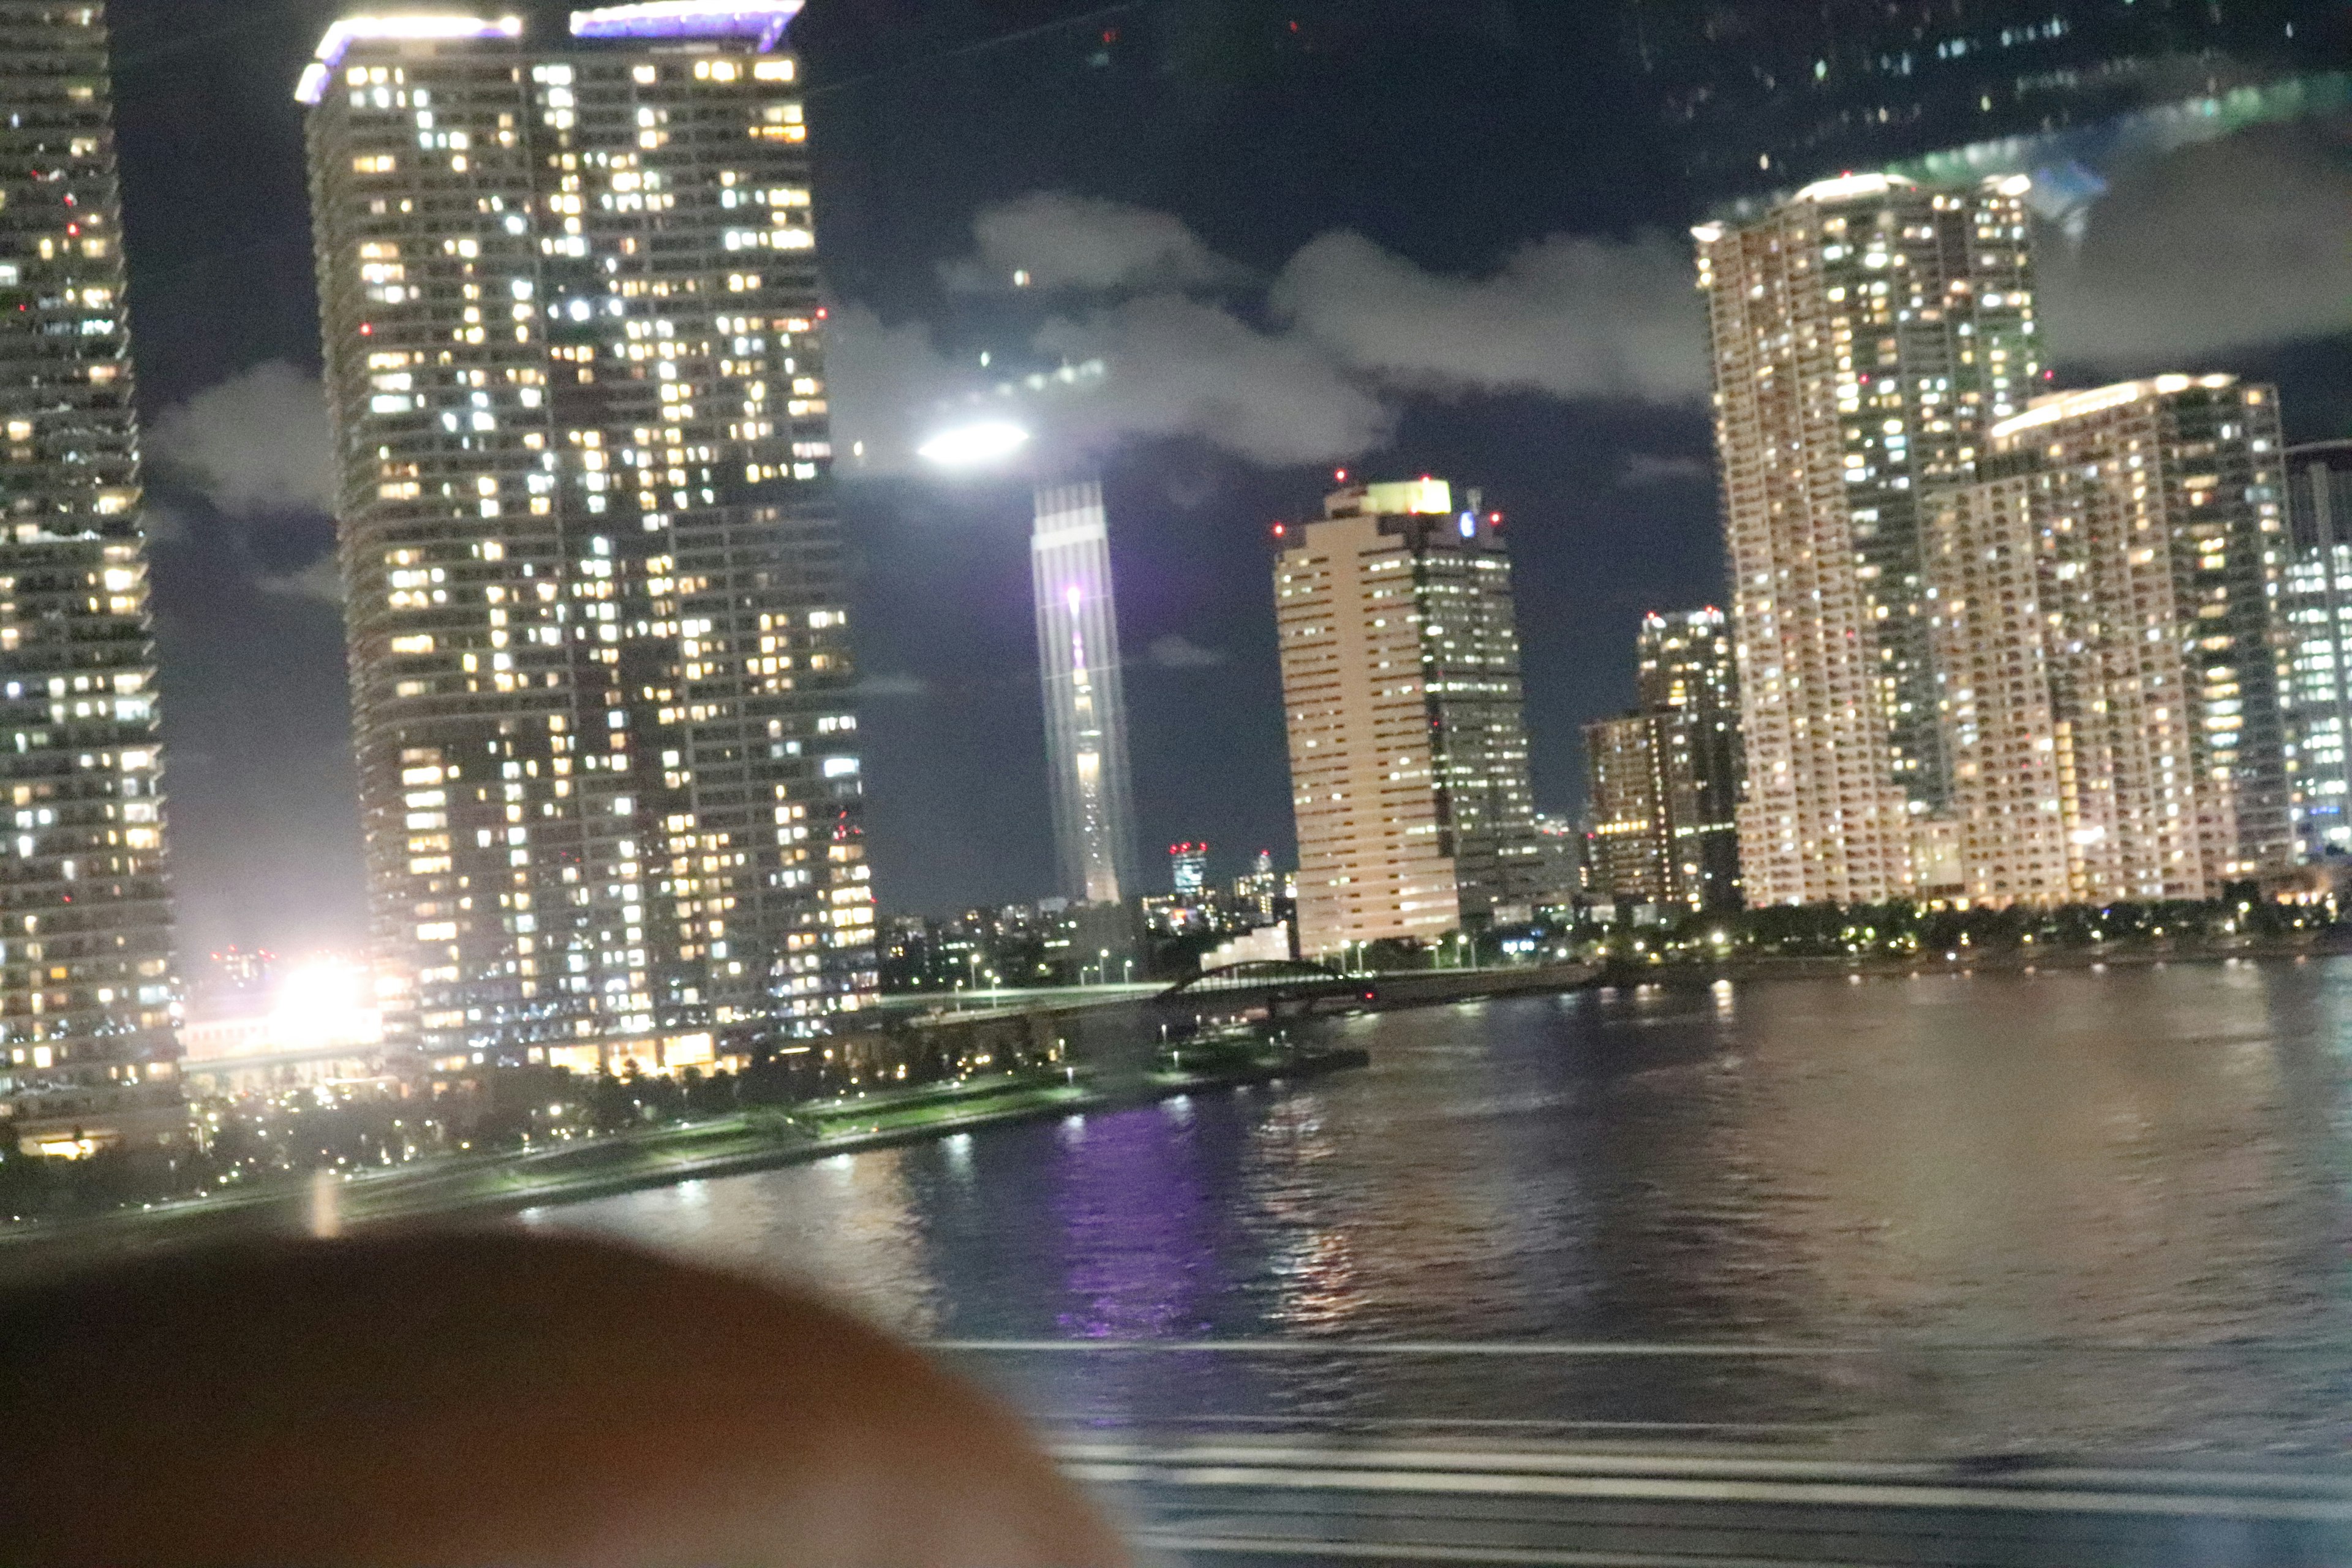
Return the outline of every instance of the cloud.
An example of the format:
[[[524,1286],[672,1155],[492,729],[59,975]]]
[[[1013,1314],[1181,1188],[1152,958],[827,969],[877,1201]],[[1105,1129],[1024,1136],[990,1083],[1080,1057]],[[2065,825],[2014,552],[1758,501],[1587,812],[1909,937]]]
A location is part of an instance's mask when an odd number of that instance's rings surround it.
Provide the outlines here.
[[[973,222],[977,255],[944,265],[941,275],[950,288],[971,292],[995,292],[1024,286],[1049,293],[1068,290],[1102,294],[1246,283],[1250,270],[1213,252],[1181,220],[1169,214],[1066,193],[1041,192],[983,210]]]
[[[2344,140],[2315,126],[2266,127],[2180,151],[2117,179],[2110,195],[2092,209],[2080,248],[2047,243],[2038,258],[2042,313],[2053,359],[2129,369],[2198,369],[2204,357],[2222,351],[2352,331],[2352,154]]]
[[[1262,466],[1309,465],[1357,458],[1387,445],[1410,397],[1531,393],[1561,398],[1685,402],[1704,395],[1708,362],[1687,247],[1654,235],[1625,241],[1559,236],[1517,249],[1486,277],[1432,273],[1353,233],[1329,233],[1298,251],[1270,286],[1211,249],[1175,216],[1050,191],[982,211],[974,222],[975,253],[941,268],[951,288],[1008,290],[1016,269],[1053,308],[1035,321],[1031,348],[1076,374],[999,384],[974,363],[950,364],[919,321],[892,327],[855,303],[835,311],[829,363],[845,473],[907,473],[921,439],[952,417],[979,411],[1027,423],[1044,450],[1097,449],[1133,438],[1193,438]]]
[[[1036,339],[1040,348],[1073,360],[1100,360],[1106,371],[1097,384],[1047,391],[1042,405],[1063,437],[1091,447],[1130,437],[1194,437],[1254,462],[1276,467],[1354,457],[1385,444],[1394,428],[1397,412],[1350,377],[1315,344],[1294,334],[1262,331],[1219,306],[1172,295],[1155,295],[1115,305],[1082,319],[1054,321]]]
[[[145,537],[151,544],[172,544],[186,542],[192,535],[184,515],[173,508],[151,502],[145,508],[142,522]]]
[[[295,511],[332,512],[335,498],[334,448],[326,400],[319,380],[286,362],[269,362],[251,368],[167,411],[155,425],[150,446],[162,460],[184,472],[224,511],[239,515]]]
[[[929,328],[919,321],[890,327],[872,310],[855,303],[834,309],[828,317],[827,363],[836,448],[843,474],[906,472],[917,466],[915,451],[931,430],[948,420],[954,406],[981,395],[983,384],[970,371],[952,365],[933,348]]]
[[[1157,638],[1150,646],[1148,656],[1152,665],[1164,669],[1196,669],[1218,667],[1229,663],[1229,656],[1222,651],[1195,644],[1181,635],[1172,634]]]
[[[929,683],[912,674],[870,674],[862,679],[855,689],[855,695],[860,699],[880,700],[919,699],[929,695],[932,689]]]
[[[1711,458],[1686,455],[1661,455],[1635,452],[1625,456],[1616,481],[1622,488],[1633,489],[1663,484],[1693,483],[1713,479],[1715,468]]]
[[[256,584],[263,592],[290,597],[310,599],[340,605],[344,600],[344,587],[336,555],[331,552],[305,567],[290,573],[273,574],[264,574]]]
[[[1709,361],[1688,247],[1654,234],[1628,242],[1557,235],[1514,251],[1493,276],[1478,279],[1433,274],[1351,232],[1337,232],[1317,238],[1294,256],[1274,285],[1270,301],[1276,313],[1341,362],[1394,388],[1438,393],[1532,392],[1560,398],[1681,402],[1706,395]]]

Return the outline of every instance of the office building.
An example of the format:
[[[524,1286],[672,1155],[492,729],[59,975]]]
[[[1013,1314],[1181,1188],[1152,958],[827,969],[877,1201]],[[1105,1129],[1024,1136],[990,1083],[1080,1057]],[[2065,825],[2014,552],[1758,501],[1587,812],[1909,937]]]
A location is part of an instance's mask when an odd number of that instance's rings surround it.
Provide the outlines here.
[[[795,58],[775,47],[798,0],[697,8],[671,1],[573,12],[569,36],[531,34],[515,18],[414,11],[335,23],[304,76],[320,293],[340,468],[339,521],[365,842],[387,1040],[447,1068],[544,1061],[583,1068],[677,1069],[821,1032],[874,998],[877,971],[840,542],[829,485],[832,454],[807,139]]]
[[[1172,889],[1179,899],[1202,897],[1207,888],[1207,865],[1209,847],[1205,843],[1188,843],[1171,846],[1169,852]]]
[[[1117,904],[1138,888],[1132,821],[1132,789],[1115,595],[1101,484],[1090,479],[1038,486],[1032,543],[1033,582],[1047,740],[1047,761],[1061,888],[1069,897],[1089,903]]]
[[[0,1107],[5,1137],[26,1152],[68,1155],[177,1138],[186,1127],[175,1071],[172,923],[163,866],[163,808],[140,472],[103,5],[16,3],[0,5],[0,92],[9,118],[0,143],[0,426],[7,460],[0,485],[0,787],[7,791],[9,872],[0,910]]]
[[[1535,837],[1509,561],[1498,514],[1456,505],[1445,480],[1351,486],[1328,498],[1324,518],[1279,530],[1276,586],[1298,847],[1300,944],[1312,956],[1385,939],[1433,941],[1465,924],[1526,918],[1537,893],[1541,858]]]
[[[1729,556],[1746,776],[1738,815],[1739,861],[1749,904],[1865,903],[1937,895],[1957,885],[1922,578],[1919,507],[1927,489],[1969,479],[1991,424],[2022,412],[2041,374],[2022,179],[1946,190],[1875,174],[1820,183],[1744,227],[1713,223],[1696,229],[1700,286],[1709,299],[1717,429]]]
[[[1981,147],[1990,157],[2043,142],[2043,156],[2025,168],[2066,163],[2048,148],[2084,132],[2083,155],[2106,151],[2096,134],[2130,113],[2210,100],[2200,117],[2259,113],[2266,90],[2292,99],[2301,74],[2340,71],[2352,26],[2336,0],[2231,0],[2231,4],[2164,4],[2159,0],[1836,0],[1794,6],[1784,0],[1625,0],[1626,39],[1693,182],[1706,199],[1785,189],[1845,170],[1872,170],[1950,150]]]
[[[2291,761],[2290,791],[2295,853],[2302,859],[2352,853],[2352,818],[2347,818],[2347,746],[2352,746],[2352,441],[2337,441],[2290,449],[2286,455],[2288,510],[2294,553],[2279,603],[2292,670],[2285,693]]]
[[[1937,496],[1930,525],[1932,620],[1953,775],[1953,814],[1968,903],[1994,906],[2219,897],[2227,885],[2281,869],[2293,858],[2280,669],[2285,649],[2272,607],[2287,560],[2278,409],[2271,389],[2218,376],[2168,376],[2044,398],[2027,413],[1994,426],[1978,481]]]

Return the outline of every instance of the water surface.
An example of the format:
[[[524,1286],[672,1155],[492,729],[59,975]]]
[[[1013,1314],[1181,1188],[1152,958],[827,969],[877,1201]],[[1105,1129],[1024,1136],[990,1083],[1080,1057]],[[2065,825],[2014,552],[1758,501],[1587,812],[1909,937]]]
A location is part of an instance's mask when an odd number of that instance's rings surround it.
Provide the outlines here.
[[[1881,1449],[2341,1449],[2352,1434],[2352,1280],[2346,1265],[2352,960],[2093,973],[1788,981],[1506,1001],[1342,1021],[1334,1031],[1372,1053],[1371,1068],[1288,1089],[1235,1091],[536,1212],[531,1223],[590,1228],[815,1285],[921,1338],[1160,1342],[1265,1337],[1344,1348],[1370,1341],[1779,1346],[1806,1350],[1797,1358],[1135,1353],[990,1355],[983,1365],[1055,1418],[1424,1424],[1444,1430],[1832,1437]]]

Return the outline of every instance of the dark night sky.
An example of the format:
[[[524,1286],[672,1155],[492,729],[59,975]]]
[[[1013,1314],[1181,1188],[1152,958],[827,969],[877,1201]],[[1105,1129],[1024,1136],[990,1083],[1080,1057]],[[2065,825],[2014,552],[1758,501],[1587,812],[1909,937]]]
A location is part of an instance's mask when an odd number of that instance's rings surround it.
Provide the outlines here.
[[[1633,84],[1568,0],[1358,5],[1353,24],[1275,40],[1223,25],[1258,8],[1245,0],[1154,4],[977,48],[979,42],[1090,11],[1048,0],[815,0],[795,32],[812,79],[821,242],[834,297],[893,328],[925,323],[945,356],[1037,329],[1009,304],[945,289],[940,268],[973,253],[976,215],[1045,190],[1173,215],[1230,270],[1219,300],[1234,318],[1277,335],[1262,285],[1318,236],[1351,229],[1398,258],[1360,325],[1378,338],[1381,300],[1410,300],[1421,277],[1486,278],[1519,248],[1555,235],[1585,237],[1654,262],[1692,216]],[[202,482],[170,438],[151,438],[160,616],[178,883],[189,948],[257,942],[289,952],[360,942],[364,929],[338,612],[314,587],[332,527],[300,499],[316,486]],[[1630,641],[1640,611],[1718,599],[1723,589],[1698,363],[1580,378],[1475,374],[1384,381],[1381,445],[1349,466],[1371,473],[1439,472],[1511,513],[1539,804],[1569,810],[1579,795],[1579,724],[1631,700]],[[940,910],[1053,890],[1025,570],[1026,491],[1009,479],[954,488],[908,476],[845,480],[841,507],[856,557],[873,847],[885,907]],[[300,395],[319,363],[294,73],[337,5],[309,0],[112,0],[141,401],[158,437],[183,405],[227,382]],[[1265,548],[1267,521],[1318,507],[1329,463],[1254,464],[1249,443],[1180,419],[1108,449],[1143,843],[1209,838],[1227,876],[1261,846],[1289,853],[1288,804]],[[2195,363],[2279,376],[2297,436],[2352,431],[2351,313],[2352,219],[2345,127],[2335,124],[2184,154],[2110,197],[2074,283],[2077,319],[2105,321],[2151,249],[2174,254],[2171,207],[2217,189],[2260,209],[2249,286],[2318,269],[2314,303],[2195,325]],[[1699,302],[1669,275],[1631,287],[1668,342],[1695,342]],[[216,471],[246,438],[262,468],[324,461],[284,449],[299,418],[240,434],[229,417]],[[2103,356],[2118,372],[2155,366],[2144,340]],[[1495,334],[1499,355],[1528,321],[1508,317]]]

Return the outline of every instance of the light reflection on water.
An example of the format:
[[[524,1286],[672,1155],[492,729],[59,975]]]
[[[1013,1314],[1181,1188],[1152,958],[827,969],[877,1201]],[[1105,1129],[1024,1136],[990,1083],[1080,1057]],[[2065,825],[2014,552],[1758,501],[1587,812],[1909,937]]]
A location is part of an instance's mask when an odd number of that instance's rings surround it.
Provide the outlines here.
[[[2352,1343],[2344,1180],[2352,1104],[2352,961],[1633,990],[1389,1015],[1335,1026],[1373,1053],[1373,1068],[1303,1086],[1096,1115],[583,1205],[546,1217],[819,1285],[901,1331],[929,1337],[1122,1340],[1245,1336],[1952,1343],[2303,1342],[2305,1352],[1916,1354],[1818,1368],[1261,1365],[1118,1358],[1116,1369],[1021,1373],[1056,1410],[1442,1415],[1459,1419],[1874,1420],[1884,1443],[2127,1447],[2342,1443]]]

